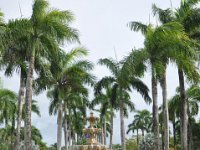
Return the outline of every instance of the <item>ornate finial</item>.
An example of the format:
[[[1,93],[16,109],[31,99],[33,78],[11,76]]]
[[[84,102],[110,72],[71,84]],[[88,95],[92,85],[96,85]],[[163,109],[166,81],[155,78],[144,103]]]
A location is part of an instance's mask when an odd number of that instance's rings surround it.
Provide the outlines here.
[[[90,128],[94,127],[95,122],[98,120],[98,117],[94,117],[93,114],[93,112],[91,112],[90,115],[91,116],[86,119],[88,120],[90,124]]]

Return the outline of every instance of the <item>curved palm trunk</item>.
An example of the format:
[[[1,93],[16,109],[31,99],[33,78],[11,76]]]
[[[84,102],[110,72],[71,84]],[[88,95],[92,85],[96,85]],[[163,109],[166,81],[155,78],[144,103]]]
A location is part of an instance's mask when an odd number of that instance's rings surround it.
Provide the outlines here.
[[[187,150],[188,136],[187,138],[188,134],[187,136],[188,128],[188,120],[187,107],[187,103],[185,90],[184,79],[184,74],[182,69],[178,69],[179,83],[180,89],[181,105],[180,122],[181,120],[181,150]]]
[[[58,110],[57,123],[58,124],[57,127],[57,150],[61,150],[61,146],[62,134],[62,115],[63,111],[62,107],[62,103],[60,102]]]
[[[104,145],[106,145],[106,133],[107,129],[106,120],[104,120]]]
[[[161,82],[162,93],[163,101],[163,122],[164,120],[163,128],[164,130],[163,129],[164,133],[164,149],[167,150],[169,149],[169,114],[168,109],[167,94],[167,90],[166,75],[166,66],[162,77],[162,78],[160,82]]]
[[[110,123],[111,127],[110,132],[110,144],[109,148],[112,149],[112,145],[113,133],[113,112],[111,112]]]
[[[22,118],[22,112],[23,102],[25,91],[25,80],[22,75],[22,74],[21,72],[20,81],[20,86],[18,94],[18,109],[17,122],[16,137],[15,146],[15,150],[20,150],[20,133]]]
[[[125,133],[124,118],[124,105],[122,101],[121,99],[121,101],[120,104],[121,102],[120,107],[120,119],[121,133],[121,140],[122,150],[126,150],[125,143]]]
[[[31,111],[32,95],[32,87],[33,77],[34,65],[35,59],[34,55],[35,57],[35,53],[34,50],[30,59],[28,71],[26,85],[26,93],[25,108],[26,112],[25,119],[25,131],[24,135],[25,139],[24,146],[24,150],[31,150],[32,146],[31,135]]]
[[[68,130],[67,132],[68,127],[67,120],[67,116],[65,112],[65,115],[64,120],[65,118],[64,123],[64,131],[65,137],[64,135],[65,139],[65,150],[68,150]]]
[[[159,123],[158,108],[157,93],[157,80],[154,74],[153,68],[152,70],[152,90],[153,106],[153,130],[155,139],[154,144],[154,148],[155,150],[159,150],[160,149],[159,144]]]

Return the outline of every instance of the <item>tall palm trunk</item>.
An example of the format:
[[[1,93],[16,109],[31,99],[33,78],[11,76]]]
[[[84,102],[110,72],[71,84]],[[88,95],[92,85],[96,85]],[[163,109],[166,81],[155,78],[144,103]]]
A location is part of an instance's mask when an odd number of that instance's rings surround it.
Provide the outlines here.
[[[153,68],[152,69],[152,90],[153,106],[153,130],[155,139],[154,144],[154,148],[155,150],[159,150],[160,149],[159,144],[159,123],[158,108],[157,93],[157,80],[154,73]]]
[[[69,150],[73,149],[72,148],[72,133],[71,124],[69,124]],[[70,122],[70,121],[69,120],[69,122]]]
[[[20,150],[20,133],[22,118],[22,112],[23,102],[25,91],[25,80],[22,74],[22,73],[21,71],[20,80],[20,86],[18,94],[18,109],[17,122],[16,137],[15,146],[15,150]]]
[[[110,119],[111,130],[110,128],[110,144],[109,148],[112,149],[112,145],[113,133],[113,120],[114,116],[113,118],[114,114],[112,110],[111,114]]]
[[[120,124],[121,130],[120,128],[121,132],[121,140],[122,150],[126,150],[125,143],[125,133],[124,118],[124,105],[122,100],[120,100],[120,104],[121,102],[120,107]]]
[[[101,133],[101,144],[104,144],[104,128],[103,126]]]
[[[144,139],[144,129],[142,127],[141,131],[142,129],[142,136]]]
[[[164,131],[162,126],[161,130],[162,142],[162,150],[165,150],[164,145],[165,147],[164,142]]]
[[[182,69],[178,69],[179,81],[180,90],[181,104],[181,111],[180,115],[181,123],[181,150],[187,150],[188,136],[187,138],[188,134],[187,136],[188,128],[188,120],[187,107],[187,103],[185,90],[184,79],[184,74]]]
[[[193,150],[193,139],[192,128],[192,124],[191,119],[189,116],[188,129],[188,144],[189,150]]]
[[[174,114],[173,123],[173,134],[174,138],[173,136],[174,140],[174,150],[176,150],[176,121],[175,123],[176,119],[175,121],[175,116]]]
[[[106,119],[104,121],[104,145],[106,145],[106,132],[107,130]]]
[[[32,55],[30,59],[28,71],[27,75],[26,86],[26,97],[25,106],[26,110],[25,121],[25,131],[24,135],[25,139],[25,143],[24,150],[31,150],[32,146],[31,135],[31,111],[32,95],[32,90],[33,74],[34,68],[35,56],[34,58],[35,54],[35,50],[33,49]]]
[[[12,121],[11,134],[11,149],[13,150],[14,148],[14,139],[15,125],[15,116],[13,114]]]
[[[136,130],[137,133],[137,148],[139,145],[139,139],[138,128],[136,129],[137,131]]]
[[[63,112],[62,103],[61,101],[59,104],[58,112],[57,121],[58,126],[57,124],[57,150],[61,150],[61,146],[62,134],[62,116]]]
[[[64,123],[64,130],[65,144],[65,150],[68,150],[68,133],[67,128],[68,130],[67,116],[65,112]]]
[[[164,125],[163,123],[164,135],[164,149],[167,150],[169,149],[169,114],[168,109],[167,94],[167,90],[166,75],[166,68],[165,66],[164,72],[162,76],[161,81],[160,80],[162,90],[163,104],[163,117]]]

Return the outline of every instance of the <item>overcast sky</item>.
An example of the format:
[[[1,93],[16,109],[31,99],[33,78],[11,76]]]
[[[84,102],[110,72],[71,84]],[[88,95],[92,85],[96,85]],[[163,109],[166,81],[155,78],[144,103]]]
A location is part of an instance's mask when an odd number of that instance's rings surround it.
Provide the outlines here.
[[[74,14],[76,18],[73,27],[77,28],[80,32],[80,37],[82,45],[88,48],[90,52],[88,59],[95,63],[96,63],[99,58],[111,57],[115,58],[114,48],[115,49],[119,60],[128,54],[133,47],[139,48],[143,46],[143,38],[141,34],[132,32],[127,26],[127,23],[131,21],[140,21],[144,23],[155,22],[155,18],[152,17],[151,8],[153,2],[162,8],[166,8],[171,7],[170,0],[141,0],[137,1],[131,0],[49,0],[51,7],[57,8],[63,10],[71,10]],[[48,143],[48,145],[52,144],[56,142],[56,117],[48,116],[48,111],[49,101],[46,97],[46,93],[43,93],[38,96],[34,97],[39,103],[41,114],[41,119],[33,115],[32,119],[33,125],[40,129],[43,136],[44,141]],[[1,0],[0,5],[1,12],[4,12],[6,20],[20,17],[19,3],[20,3],[23,17],[30,17],[31,13],[32,0]],[[167,72],[168,96],[169,99],[175,93],[175,89],[178,85],[177,71],[175,66],[169,65]],[[10,78],[5,78],[2,73],[1,74],[4,83],[4,87],[14,90],[17,92],[19,87],[19,77],[17,74]],[[146,105],[142,99],[143,98],[134,91],[131,95],[137,109],[142,109],[146,108],[151,110],[151,106]],[[118,114],[114,122],[114,143],[120,143],[119,116]],[[96,65],[93,73],[99,78],[109,74],[108,70],[104,67]],[[142,80],[150,87],[150,72],[147,72]],[[130,113],[128,119],[125,120],[126,125],[132,121],[134,113]],[[173,7],[177,7],[180,1],[180,0],[173,0]],[[159,91],[159,105],[162,102],[160,89]],[[69,50],[67,46],[66,51]]]

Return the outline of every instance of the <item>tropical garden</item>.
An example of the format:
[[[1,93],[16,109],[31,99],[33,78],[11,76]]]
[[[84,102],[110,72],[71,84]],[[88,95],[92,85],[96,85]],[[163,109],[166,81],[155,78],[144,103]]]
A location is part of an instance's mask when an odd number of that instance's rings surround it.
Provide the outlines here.
[[[13,77],[13,74],[19,74],[19,82],[18,93],[4,87],[3,83],[1,83],[0,92],[0,149],[5,150],[59,150],[63,149],[68,150],[72,150],[77,145],[86,144],[86,138],[82,130],[87,124],[85,119],[89,111],[93,111],[99,114],[100,119],[97,126],[102,129],[102,134],[98,137],[98,141],[103,144],[108,146],[109,149],[134,150],[166,150],[170,149],[179,150],[196,150],[200,149],[200,120],[199,116],[200,92],[200,88],[199,84],[200,80],[199,68],[200,54],[200,15],[199,0],[182,0],[177,9],[170,8],[164,9],[160,8],[155,4],[152,5],[152,12],[157,20],[157,24],[145,24],[137,20],[125,22],[130,31],[142,33],[144,40],[143,47],[138,49],[134,48],[123,59],[119,60],[116,58],[101,58],[95,63],[87,59],[88,51],[84,46],[74,47],[69,50],[62,48],[67,45],[78,43],[80,46],[79,31],[71,26],[74,20],[74,14],[68,10],[61,10],[50,7],[47,0],[33,0],[32,13],[29,18],[22,18],[12,19],[5,21],[3,12],[0,12],[0,68],[6,77]],[[44,141],[41,132],[32,123],[32,115],[42,116],[38,103],[32,97],[46,91],[46,95],[49,100],[49,106],[42,106],[49,109],[49,115],[56,116],[57,130],[56,140],[54,144],[48,146]],[[169,97],[167,92],[170,87],[167,84],[167,68],[172,64],[176,66],[179,83],[174,96]],[[108,69],[109,73],[98,80],[92,72],[96,64]],[[152,108],[148,109],[135,107],[136,100],[132,98],[133,92],[137,92],[143,99],[140,103],[152,104]],[[151,87],[148,87],[142,79],[147,71],[151,73]],[[119,115],[120,130],[115,131],[113,127],[116,115]],[[114,132],[120,132],[120,137],[121,143],[116,144],[114,136]],[[158,90],[161,89],[162,95],[162,105],[158,105]],[[126,128],[125,120],[128,116],[131,122]],[[131,133],[132,137],[126,135]]]

